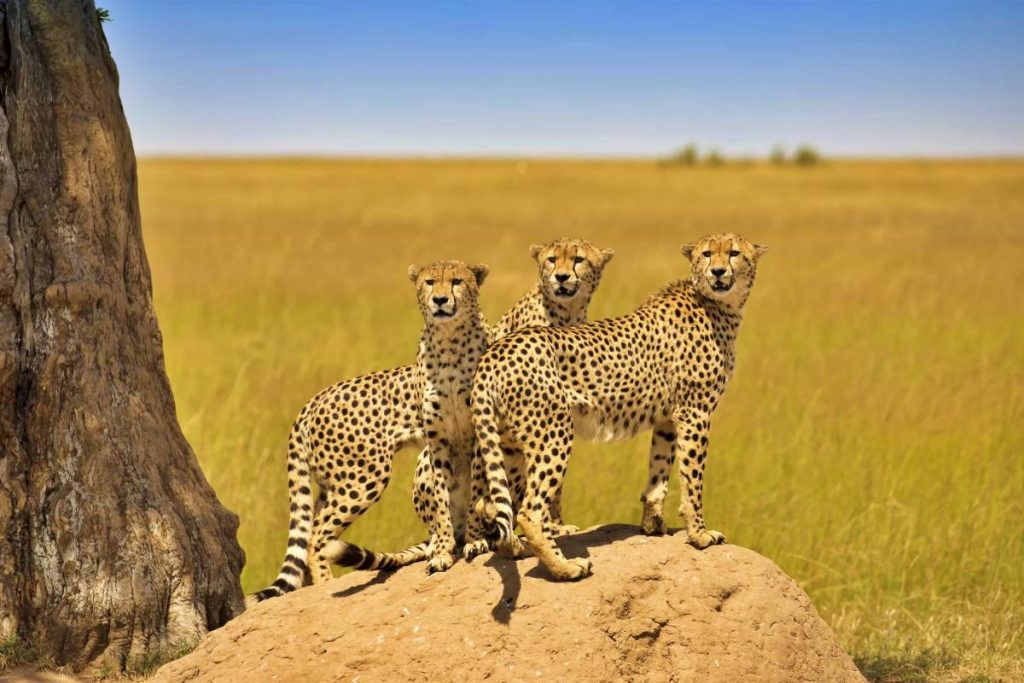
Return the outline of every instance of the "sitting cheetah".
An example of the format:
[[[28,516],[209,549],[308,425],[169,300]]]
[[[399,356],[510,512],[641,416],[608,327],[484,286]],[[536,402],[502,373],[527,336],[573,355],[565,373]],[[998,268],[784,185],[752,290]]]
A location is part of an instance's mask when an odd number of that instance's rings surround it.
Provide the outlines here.
[[[757,260],[766,250],[734,234],[717,234],[682,248],[692,265],[689,279],[673,282],[647,300],[638,310],[620,318],[593,322],[574,328],[525,330],[494,343],[481,358],[472,388],[472,414],[487,484],[489,504],[479,503],[476,509],[493,514],[499,548],[518,556],[523,549],[513,530],[517,520],[531,549],[557,580],[575,580],[590,574],[589,560],[566,560],[546,531],[547,509],[560,492],[574,436],[603,440],[628,437],[653,426],[648,482],[641,499],[644,505],[642,528],[646,534],[663,534],[667,530],[662,513],[671,464],[677,459],[686,491],[681,507],[689,542],[699,548],[724,541],[723,534],[705,528],[702,513],[702,484],[711,416],[734,369],[734,343],[746,301],[755,277]],[[510,493],[500,447],[511,443],[525,454],[528,469],[525,496],[518,502]],[[467,538],[466,557],[482,551],[487,546],[476,538]]]
[[[379,499],[390,480],[393,454],[403,446],[425,443],[422,407],[425,375],[419,363],[343,381],[320,392],[302,409],[291,430],[288,461],[290,506],[289,543],[282,569],[272,586],[249,597],[250,604],[300,588],[306,574],[313,515],[320,530],[329,497],[335,494],[337,513],[331,520],[333,539],[343,547],[331,546],[331,556],[316,555],[318,570],[309,577],[318,581],[329,577],[329,562],[333,559],[344,565],[377,568],[426,558],[429,544],[424,543],[394,555],[373,554],[340,540],[342,532]],[[532,325],[568,325],[584,322],[589,301],[613,252],[598,249],[584,240],[563,239],[530,249],[540,268],[540,281],[500,320],[495,333]],[[415,500],[419,514],[430,528],[434,492],[429,450],[420,453]],[[315,477],[320,490],[315,510],[311,510],[311,477]],[[462,531],[465,503],[454,511]],[[435,322],[432,316],[425,321],[428,326]],[[452,496],[456,504],[463,496]],[[468,490],[468,482],[460,488]]]
[[[427,456],[432,473],[429,506],[430,547],[428,551],[430,571],[445,571],[453,564],[456,543],[450,507],[451,496],[460,480],[468,481],[475,448],[475,440],[469,409],[473,375],[480,358],[489,344],[491,332],[477,304],[477,289],[487,274],[486,266],[467,267],[460,262],[441,262],[424,269],[410,267],[409,276],[417,288],[421,310],[426,321],[438,321],[425,326],[420,342],[417,360],[423,377],[422,416]],[[347,547],[335,533],[329,544],[336,546],[335,552],[325,551],[326,555],[340,558]],[[325,566],[322,579],[331,578],[329,563]],[[467,270],[473,277],[472,281],[466,279]]]
[[[540,280],[518,303],[503,316],[492,332],[496,340],[526,327],[567,327],[585,323],[590,301],[599,284],[603,269],[615,254],[612,249],[599,249],[585,240],[563,238],[544,245],[533,245],[529,252],[538,265]],[[349,543],[338,564],[369,570],[397,568],[426,558],[430,542],[425,541],[397,553],[382,553],[364,549]],[[413,502],[420,518],[429,528],[432,514],[431,502],[434,498],[432,468],[428,453],[424,450],[418,458],[414,479]],[[474,499],[482,496],[483,490],[470,491],[471,481],[483,482],[483,476],[467,473],[456,480],[451,491],[451,507],[457,542],[461,543],[464,538],[470,492]],[[509,449],[505,454],[506,467],[515,488],[521,489],[523,485],[522,456]],[[557,498],[552,505],[553,533],[562,534],[575,531],[576,527],[561,525],[560,502]]]

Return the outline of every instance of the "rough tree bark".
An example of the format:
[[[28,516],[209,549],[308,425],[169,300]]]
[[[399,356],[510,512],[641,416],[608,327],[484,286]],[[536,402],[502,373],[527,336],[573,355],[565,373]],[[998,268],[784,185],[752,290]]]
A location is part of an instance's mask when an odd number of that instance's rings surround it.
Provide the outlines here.
[[[239,575],[245,558],[236,541],[237,517],[220,505],[179,428],[162,354],[162,341],[152,303],[150,272],[142,243],[134,152],[118,94],[118,78],[93,2],[86,0],[0,0],[0,311],[0,635],[17,634],[57,662],[75,667],[122,667],[134,657],[149,657],[199,637],[244,610]]]

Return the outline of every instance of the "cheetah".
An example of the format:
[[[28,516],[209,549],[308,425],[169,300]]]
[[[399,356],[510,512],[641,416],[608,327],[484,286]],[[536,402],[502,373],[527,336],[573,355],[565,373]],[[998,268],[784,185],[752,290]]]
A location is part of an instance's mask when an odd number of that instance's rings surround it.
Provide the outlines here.
[[[449,460],[457,449],[467,454],[473,442],[466,405],[473,370],[489,341],[490,332],[478,306],[478,291],[488,272],[484,265],[470,266],[458,261],[440,261],[424,268],[410,267],[409,276],[416,286],[417,298],[424,321],[416,365],[366,375],[334,385],[318,393],[300,412],[289,437],[288,475],[291,519],[288,548],[280,574],[271,586],[249,598],[250,604],[301,587],[307,568],[314,585],[331,578],[330,563],[343,555],[346,547],[340,535],[379,498],[390,477],[393,453],[410,442],[424,442],[439,466],[451,468]],[[435,479],[431,532],[442,544],[431,557],[431,563],[450,563],[444,552],[450,524],[443,480]],[[311,478],[319,484],[319,495],[315,511],[312,507]]]
[[[485,471],[487,492],[475,507],[493,522],[499,548],[516,557],[525,549],[513,531],[517,521],[530,548],[556,580],[575,580],[591,574],[588,559],[566,559],[547,532],[548,508],[560,491],[575,435],[595,440],[626,438],[653,427],[648,481],[641,497],[643,507],[642,530],[648,534],[666,534],[663,509],[671,466],[677,459],[684,491],[680,509],[689,543],[701,549],[724,541],[723,534],[705,527],[702,512],[703,473],[707,451],[710,418],[734,369],[734,343],[759,259],[766,249],[734,234],[714,234],[681,249],[691,263],[690,277],[670,283],[631,314],[615,319],[592,322],[574,328],[527,329],[495,342],[481,358],[472,387],[472,416],[478,444],[479,471]],[[501,449],[510,445],[519,449],[527,460],[527,482],[522,501],[511,495]],[[483,539],[468,537],[464,555],[469,558],[487,548]]]
[[[598,286],[605,267],[615,254],[613,249],[599,249],[586,240],[563,238],[544,245],[531,245],[530,254],[538,266],[540,281],[512,308],[503,316],[493,330],[493,339],[499,339],[515,331],[529,327],[567,327],[585,323],[590,301]],[[397,553],[374,552],[348,543],[345,554],[338,560],[338,564],[366,570],[393,569],[426,559],[429,543],[425,541]],[[425,449],[417,459],[413,485],[413,502],[419,517],[429,529],[433,513],[430,502],[434,500],[432,466]],[[457,543],[461,545],[466,533],[468,495],[475,499],[482,495],[482,489],[471,492],[471,482],[483,482],[483,474],[464,473],[450,488],[452,513]],[[521,488],[524,474],[521,455],[510,449],[503,454],[514,487]],[[561,524],[560,500],[556,498],[552,506],[552,533],[561,535],[575,531],[577,527]]]
[[[290,434],[288,460],[290,515],[288,548],[280,573],[271,586],[249,597],[250,604],[295,590],[308,578],[316,582],[330,577],[329,562],[364,568],[390,567],[426,558],[430,549],[426,542],[397,554],[372,553],[341,541],[341,534],[380,498],[390,479],[394,453],[404,446],[425,444],[426,436],[423,420],[424,369],[417,363],[344,381],[320,391],[301,411]],[[587,308],[604,266],[613,256],[613,250],[600,250],[584,240],[561,239],[545,245],[536,245],[530,250],[539,267],[540,281],[503,317],[488,338],[525,326],[576,324],[585,321]],[[433,529],[434,476],[429,449],[424,449],[418,458],[415,497],[418,514]],[[315,509],[311,509],[311,480],[315,478],[319,491]],[[454,512],[462,534],[465,504],[459,504]],[[312,535],[321,548],[314,547],[314,562],[309,562],[309,546]],[[425,317],[425,331],[437,321],[432,314]],[[329,520],[332,529],[326,534],[320,530]],[[467,286],[462,281],[452,289]],[[457,504],[463,496],[452,496]],[[460,490],[468,491],[468,481]]]

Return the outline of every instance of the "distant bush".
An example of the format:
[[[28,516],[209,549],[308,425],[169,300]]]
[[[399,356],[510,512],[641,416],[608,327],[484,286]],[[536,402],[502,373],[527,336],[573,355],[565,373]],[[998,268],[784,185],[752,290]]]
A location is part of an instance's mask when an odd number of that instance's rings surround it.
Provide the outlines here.
[[[723,155],[716,150],[710,150],[704,158],[705,163],[710,166],[719,166],[724,165],[725,159]]]
[[[698,161],[698,150],[695,144],[689,144],[678,151],[663,162],[670,165],[685,165],[690,166],[695,165]]]
[[[780,145],[776,145],[771,151],[769,158],[772,164],[781,165],[785,164],[788,160],[786,151],[784,147]]]
[[[795,151],[793,157],[793,162],[798,165],[803,166],[813,166],[821,162],[821,157],[818,151],[813,147],[809,145],[800,145]]]

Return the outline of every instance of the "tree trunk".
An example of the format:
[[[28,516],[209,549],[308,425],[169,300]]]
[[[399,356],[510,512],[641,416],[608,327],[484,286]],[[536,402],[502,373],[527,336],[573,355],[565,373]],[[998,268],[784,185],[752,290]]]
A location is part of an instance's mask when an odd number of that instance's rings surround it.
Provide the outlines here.
[[[152,303],[150,272],[142,243],[134,152],[118,94],[118,78],[94,5],[90,0],[0,0],[0,253],[0,634],[16,634],[58,665],[119,668],[191,642],[243,610],[239,576],[245,558],[236,541],[237,517],[220,505],[179,428],[162,354],[162,341]]]

